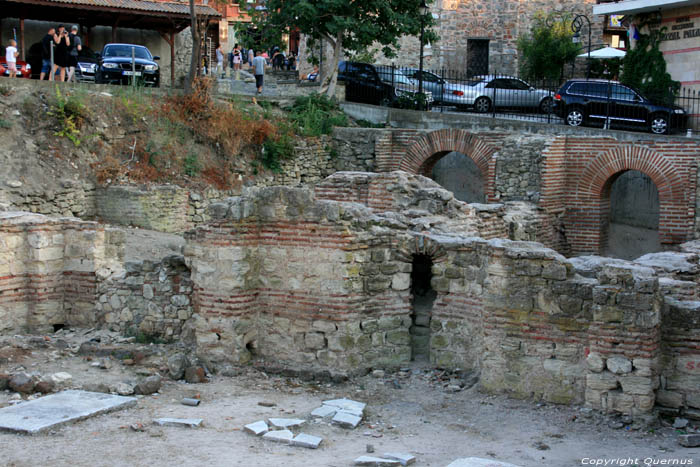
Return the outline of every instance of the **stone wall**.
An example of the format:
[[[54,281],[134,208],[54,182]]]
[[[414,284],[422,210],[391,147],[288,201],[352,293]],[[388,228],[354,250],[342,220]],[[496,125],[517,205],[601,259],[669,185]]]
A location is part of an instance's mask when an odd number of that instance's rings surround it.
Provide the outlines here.
[[[123,269],[117,271],[99,283],[97,289],[98,299],[95,305],[95,321],[97,326],[121,332],[127,335],[157,337],[166,340],[180,338],[185,324],[192,316],[192,309],[190,299],[192,288],[189,269],[184,265],[184,259],[180,256],[169,256],[157,262],[148,260],[126,262]]]
[[[657,274],[652,267],[620,261],[577,275],[574,264],[541,244],[498,239],[486,240],[473,236],[486,219],[500,219],[499,209],[475,207],[459,202],[425,178],[403,174],[339,174],[326,181],[316,191],[278,187],[246,190],[243,195],[211,206],[212,222],[187,233],[186,260],[193,273],[195,315],[193,326],[198,353],[213,363],[245,362],[253,358],[268,366],[312,373],[348,374],[364,372],[371,368],[403,365],[411,359],[411,274],[414,255],[427,255],[432,261],[430,284],[437,295],[430,316],[430,361],[437,366],[480,372],[482,389],[559,403],[586,403],[592,407],[637,415],[651,411],[659,383],[662,297]]]
[[[54,218],[23,212],[0,212],[0,329],[4,332],[20,332],[24,331],[51,332],[54,325],[84,326],[89,327],[95,325],[94,307],[97,282],[118,267],[123,256],[124,234],[118,230],[105,228],[93,222],[87,222],[74,218]]]
[[[90,218],[95,215],[95,186],[88,182],[83,183],[65,180],[56,191],[45,191],[39,192],[28,190],[22,186],[14,187],[0,188],[0,210],[15,211],[22,211],[59,217],[71,217]]]

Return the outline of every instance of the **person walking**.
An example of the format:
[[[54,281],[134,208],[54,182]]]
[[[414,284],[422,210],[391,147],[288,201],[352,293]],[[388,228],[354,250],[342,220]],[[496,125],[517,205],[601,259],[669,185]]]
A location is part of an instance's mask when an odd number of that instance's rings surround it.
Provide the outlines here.
[[[51,49],[55,34],[55,28],[51,27],[41,41],[42,47],[42,63],[40,75],[40,80],[48,79],[48,80],[52,79],[51,71],[53,67],[53,64],[51,60]]]
[[[63,25],[59,25],[57,28],[57,32],[54,36],[55,47],[54,54],[54,68],[53,70],[54,80],[56,80],[56,72],[60,70],[58,81],[65,81],[66,77],[66,70],[68,66],[68,49],[70,45],[69,33],[65,29]]]
[[[75,70],[78,65],[78,61],[79,53],[82,49],[82,45],[81,40],[78,34],[79,29],[77,25],[73,25],[69,36],[70,44],[68,51],[68,64],[69,68],[67,80],[69,82],[74,80],[74,76]]]
[[[249,49],[248,52],[248,64],[251,68],[253,65],[253,61],[255,56],[254,51],[253,49]]]
[[[225,78],[224,57],[223,47],[220,43],[215,51],[216,55],[217,64],[216,68],[215,75],[222,77],[220,78]]]
[[[262,57],[260,51],[258,50],[254,59],[253,60],[254,75],[256,80],[257,94],[260,95],[262,94],[264,81],[264,76],[266,64],[266,60]]]
[[[241,68],[242,62],[242,54],[238,44],[236,44],[232,52],[233,56],[233,67],[235,76],[234,77],[235,80],[239,80],[239,72]]]
[[[8,46],[5,48],[6,52],[6,61],[9,73],[9,78],[15,78],[17,74],[17,69],[16,64],[17,58],[19,54],[17,50],[17,44],[15,40],[11,39]]]

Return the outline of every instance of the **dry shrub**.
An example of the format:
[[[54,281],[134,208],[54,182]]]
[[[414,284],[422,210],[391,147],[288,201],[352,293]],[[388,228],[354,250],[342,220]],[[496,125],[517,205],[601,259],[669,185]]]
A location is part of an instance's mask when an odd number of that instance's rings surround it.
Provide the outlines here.
[[[106,184],[117,180],[124,175],[124,168],[118,159],[110,155],[107,155],[101,160],[90,165],[95,172],[96,178],[100,184]]]

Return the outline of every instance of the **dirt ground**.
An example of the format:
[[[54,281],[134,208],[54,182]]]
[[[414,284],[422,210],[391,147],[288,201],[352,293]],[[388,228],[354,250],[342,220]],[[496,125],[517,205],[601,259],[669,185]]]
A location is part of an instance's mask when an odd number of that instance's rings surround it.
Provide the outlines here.
[[[700,448],[687,449],[677,444],[675,432],[667,422],[641,429],[633,424],[614,430],[626,421],[583,409],[516,400],[478,393],[478,385],[453,393],[446,387],[455,382],[454,377],[419,363],[379,378],[369,375],[338,384],[269,375],[251,366],[227,371],[228,376],[214,375],[208,383],[190,384],[165,378],[159,394],[140,397],[136,408],[102,415],[34,436],[0,433],[1,464],[9,466],[230,466],[348,466],[372,444],[376,454],[392,451],[405,451],[417,456],[417,466],[444,466],[457,458],[475,456],[510,462],[523,467],[592,465],[582,463],[582,459],[638,458],[640,467],[662,459],[686,460],[684,465],[700,465]],[[48,338],[23,336],[0,337],[0,373],[24,371],[46,375],[61,371],[73,375],[71,387],[81,388],[90,383],[135,382],[146,375],[164,371],[165,357],[176,350],[172,345],[138,345],[104,332],[61,332]],[[333,426],[324,421],[310,421],[302,431],[325,438],[318,450],[287,446],[261,440],[241,430],[245,424],[272,417],[305,417],[324,400],[345,397],[368,403],[364,422],[353,431]],[[97,336],[104,343],[113,340],[130,352],[143,351],[145,358],[138,364],[130,367],[111,357],[109,370],[92,366],[99,357],[77,354],[80,343]],[[202,428],[155,427],[151,420],[162,417],[205,419]],[[0,391],[0,408],[8,405],[19,396],[8,391]],[[197,408],[180,404],[181,398],[199,395],[202,402]],[[146,430],[138,433],[128,427],[141,422]],[[260,402],[275,403],[273,407],[260,406]]]

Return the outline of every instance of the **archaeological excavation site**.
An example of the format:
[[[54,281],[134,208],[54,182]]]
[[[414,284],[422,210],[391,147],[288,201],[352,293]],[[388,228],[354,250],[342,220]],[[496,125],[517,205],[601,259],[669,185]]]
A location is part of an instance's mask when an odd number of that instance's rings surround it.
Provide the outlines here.
[[[7,465],[318,465],[545,466],[602,465],[600,459],[636,459],[636,463],[604,465],[692,465],[700,463],[700,246],[699,137],[562,127],[507,120],[486,121],[470,114],[425,114],[393,108],[370,125],[357,125],[353,119],[324,135],[294,140],[294,154],[272,170],[246,162],[230,185],[136,178],[101,167],[94,154],[48,132],[31,135],[19,124],[1,131],[23,136],[0,153],[0,162],[12,169],[0,175],[0,432],[0,443]],[[95,117],[89,124],[103,132],[102,149],[136,141],[125,124]],[[342,104],[348,115],[373,113],[372,106]],[[17,150],[39,154],[20,165],[9,162]]]

